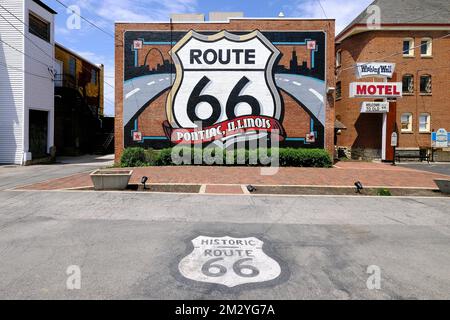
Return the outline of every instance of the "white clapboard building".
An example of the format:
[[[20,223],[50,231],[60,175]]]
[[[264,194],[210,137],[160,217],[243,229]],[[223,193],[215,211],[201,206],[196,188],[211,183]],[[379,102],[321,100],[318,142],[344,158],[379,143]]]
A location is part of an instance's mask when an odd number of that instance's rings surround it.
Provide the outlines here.
[[[54,68],[54,15],[57,13],[39,0],[0,0],[0,163],[7,164],[22,164],[33,159],[47,156],[50,152],[53,145],[54,119],[54,84],[53,80]]]

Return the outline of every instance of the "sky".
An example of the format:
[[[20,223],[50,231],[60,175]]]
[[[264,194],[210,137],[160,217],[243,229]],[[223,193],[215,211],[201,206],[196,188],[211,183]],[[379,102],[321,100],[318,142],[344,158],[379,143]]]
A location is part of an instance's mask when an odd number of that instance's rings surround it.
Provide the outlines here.
[[[157,21],[168,21],[171,13],[204,13],[206,17],[210,11],[242,11],[246,17],[277,17],[281,11],[286,17],[307,18],[325,18],[336,19],[336,32],[338,33],[374,0],[235,0],[100,0],[58,0],[68,6],[77,5],[81,15],[109,33],[114,34],[114,21],[146,22]],[[73,25],[73,14],[55,0],[43,0],[48,5],[57,11],[55,33],[56,41],[94,63],[105,65],[105,82],[114,85],[114,39],[85,21],[81,21],[80,28],[67,27]],[[114,89],[105,84],[105,115],[114,116]]]

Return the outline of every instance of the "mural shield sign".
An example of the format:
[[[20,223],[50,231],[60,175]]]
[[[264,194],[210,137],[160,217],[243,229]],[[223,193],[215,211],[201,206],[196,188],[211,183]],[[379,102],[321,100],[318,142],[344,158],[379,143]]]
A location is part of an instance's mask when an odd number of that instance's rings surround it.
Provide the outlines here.
[[[280,54],[279,50],[258,31],[243,35],[237,35],[224,31],[211,35],[202,35],[190,30],[175,46],[171,52],[176,69],[176,79],[166,103],[167,120],[163,125],[166,135],[173,143],[196,144],[214,142],[222,145],[262,138],[274,133],[282,141],[285,135],[281,123],[283,115],[283,105],[281,96],[275,84],[273,69]]]

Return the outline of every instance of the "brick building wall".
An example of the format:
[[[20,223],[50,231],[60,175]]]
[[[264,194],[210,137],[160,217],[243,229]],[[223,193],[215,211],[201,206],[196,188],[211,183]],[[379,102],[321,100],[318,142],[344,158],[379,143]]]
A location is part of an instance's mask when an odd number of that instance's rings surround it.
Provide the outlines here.
[[[450,128],[450,79],[448,75],[450,71],[450,37],[438,39],[448,34],[448,31],[383,31],[379,30],[361,33],[351,36],[336,45],[336,51],[341,50],[341,66],[336,68],[337,82],[341,81],[342,98],[336,100],[336,116],[347,128],[337,138],[337,145],[354,149],[367,149],[367,153],[372,154],[381,149],[381,138],[382,122],[379,114],[360,114],[361,101],[375,101],[370,99],[349,98],[349,84],[353,82],[366,81],[383,81],[379,79],[357,79],[355,75],[355,69],[351,68],[355,63],[377,61],[381,58],[393,55],[384,62],[397,63],[394,77],[388,81],[401,82],[404,75],[409,74],[414,75],[414,93],[405,95],[397,100],[396,109],[396,125],[398,129],[399,136],[398,140],[399,148],[431,148],[431,133],[419,133],[419,117],[421,113],[428,113],[431,117],[431,131],[441,128]],[[432,38],[432,57],[421,57],[420,47],[414,49],[414,57],[404,57],[401,53],[403,49],[403,42],[404,38],[414,38],[414,45],[419,46],[422,38]],[[432,75],[432,94],[420,94],[420,75]],[[412,124],[412,132],[406,133],[401,131],[401,117],[402,113],[411,113],[413,117]]]
[[[124,71],[125,61],[124,49],[125,43],[125,31],[152,31],[185,32],[192,30],[200,32],[205,31],[218,31],[225,30],[232,33],[237,32],[258,30],[262,32],[267,31],[292,31],[296,32],[307,31],[322,31],[326,33],[325,41],[326,45],[325,56],[325,73],[326,77],[325,82],[326,87],[335,87],[334,42],[334,20],[309,20],[287,19],[232,19],[228,22],[215,23],[116,23],[115,63],[116,69],[115,143],[116,161],[119,160],[125,146],[124,142],[129,134],[127,130],[124,134],[124,128],[126,124],[124,120]],[[164,135],[161,124],[167,117],[164,107],[169,91],[165,91],[151,102],[151,106],[142,111],[136,119],[140,130],[152,135],[159,136]],[[299,101],[294,101],[293,97],[283,91],[282,95],[285,112],[283,124],[288,136],[305,136],[309,131],[309,114],[297,106]],[[334,151],[334,96],[324,94],[325,107],[324,146],[332,155]],[[287,64],[287,54],[291,55],[292,48],[287,47],[279,50],[284,54],[280,62]],[[145,60],[145,56],[138,54],[136,58],[137,64],[141,65]],[[298,51],[298,60],[304,59],[304,53]],[[170,57],[160,48],[164,60]],[[160,54],[155,51],[149,54],[154,57]],[[149,64],[150,68],[156,67]]]

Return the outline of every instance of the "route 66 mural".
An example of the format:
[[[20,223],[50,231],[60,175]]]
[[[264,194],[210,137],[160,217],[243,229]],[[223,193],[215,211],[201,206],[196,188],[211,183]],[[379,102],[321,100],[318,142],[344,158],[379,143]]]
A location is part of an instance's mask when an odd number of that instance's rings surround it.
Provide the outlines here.
[[[200,236],[192,240],[192,243],[194,248],[192,252],[181,260],[178,266],[180,272],[185,278],[200,282],[219,284],[232,288],[243,284],[260,283],[277,279],[281,274],[281,268],[278,262],[266,254],[263,250],[264,242],[254,237],[246,238],[218,237],[212,237]]]
[[[124,105],[123,111],[125,147],[142,145],[155,148],[171,146],[176,144],[205,146],[213,143],[222,147],[232,146],[239,142],[261,139],[277,139],[281,146],[290,146],[322,148],[324,144],[325,102],[325,33],[315,32],[219,31],[191,31],[186,32],[148,31],[129,31],[125,32]]]

